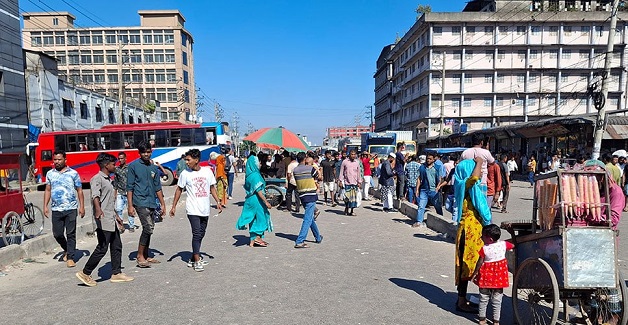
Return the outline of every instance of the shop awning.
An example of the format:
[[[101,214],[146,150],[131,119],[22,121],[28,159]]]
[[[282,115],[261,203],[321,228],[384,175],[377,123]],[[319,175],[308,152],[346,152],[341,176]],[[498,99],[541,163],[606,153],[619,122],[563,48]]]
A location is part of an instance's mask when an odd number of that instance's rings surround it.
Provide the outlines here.
[[[620,140],[628,139],[628,125],[614,125],[608,124],[605,131],[603,139],[607,139]]]

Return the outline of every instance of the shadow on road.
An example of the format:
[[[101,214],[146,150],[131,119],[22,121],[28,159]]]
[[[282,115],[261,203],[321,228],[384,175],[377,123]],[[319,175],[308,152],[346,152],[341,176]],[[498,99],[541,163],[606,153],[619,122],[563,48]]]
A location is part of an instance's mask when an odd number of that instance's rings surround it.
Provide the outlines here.
[[[364,209],[366,209],[377,212],[382,212],[384,211],[380,208],[376,208],[371,206],[363,206]]]
[[[414,234],[413,236],[417,238],[425,239],[438,242],[454,242],[451,240],[445,236],[445,237],[441,234],[431,235],[433,234],[422,234],[418,233],[420,234]]]
[[[167,262],[171,262],[178,257],[183,262],[187,263],[192,257],[192,252],[190,251],[180,251],[169,258],[168,257]],[[201,252],[200,255],[203,258],[214,259],[214,256],[208,254],[204,252]]]
[[[407,219],[407,218],[402,219],[398,218],[393,218],[392,221],[399,223],[403,223],[409,225],[411,225],[415,222],[411,219]]]
[[[154,249],[150,248],[149,251],[147,258],[150,257],[154,257],[157,255],[165,256],[164,255],[164,253],[156,249]],[[133,261],[137,259],[137,250],[130,252],[128,256],[129,260]]]
[[[90,256],[90,251],[86,250],[76,250],[74,256],[74,261],[76,262],[80,261],[81,258],[85,256]],[[53,256],[53,259],[55,259],[59,261],[59,262],[63,262],[64,252],[62,251],[60,251]]]
[[[279,233],[275,233],[275,236],[278,237],[282,238],[287,239],[294,242],[297,239],[298,235],[291,234]]]
[[[340,210],[326,209],[327,210],[323,210],[327,213],[329,213],[339,215],[345,215],[344,210]]]
[[[475,322],[477,319],[476,315],[461,313],[455,311],[455,304],[457,300],[457,292],[446,292],[442,289],[434,285],[422,281],[396,278],[391,278],[388,280],[400,287],[413,291],[425,298],[432,304],[448,312],[457,314],[461,317]]]
[[[249,244],[250,240],[250,238],[246,236],[242,235],[235,235],[231,237],[235,240],[235,241],[232,245],[236,247],[245,246]]]

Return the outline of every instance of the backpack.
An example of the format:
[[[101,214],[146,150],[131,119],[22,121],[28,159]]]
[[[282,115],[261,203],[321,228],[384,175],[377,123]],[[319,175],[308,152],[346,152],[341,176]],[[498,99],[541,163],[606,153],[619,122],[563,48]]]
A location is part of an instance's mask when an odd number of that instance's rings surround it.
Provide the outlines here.
[[[225,163],[225,167],[224,169],[226,173],[230,173],[229,172],[232,166],[232,163],[230,159],[230,155],[226,155],[225,157],[226,159]]]

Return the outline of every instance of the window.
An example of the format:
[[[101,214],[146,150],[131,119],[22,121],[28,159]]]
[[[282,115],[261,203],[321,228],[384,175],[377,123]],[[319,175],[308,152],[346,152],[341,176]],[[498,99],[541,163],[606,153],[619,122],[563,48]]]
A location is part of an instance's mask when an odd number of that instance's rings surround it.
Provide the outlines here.
[[[518,59],[523,60],[525,60],[526,54],[526,50],[518,50],[517,56],[518,54]]]
[[[119,79],[118,80],[118,75],[116,74],[108,74],[107,76],[109,84],[110,83],[117,83]]]
[[[136,82],[137,83],[142,82],[142,74],[136,72],[138,71],[136,70],[135,69],[131,75],[131,78],[132,82]]]
[[[52,36],[44,36],[43,39],[43,45],[46,46],[50,46],[54,45],[54,37]]]
[[[82,35],[78,38],[80,39],[80,44],[83,45],[89,45],[91,43],[91,39],[89,35]]]
[[[81,102],[80,105],[80,118],[83,119],[87,119],[88,115],[87,103]]]
[[[152,63],[154,62],[154,58],[153,54],[144,54],[144,62],[147,63]]]
[[[167,54],[169,53],[165,54],[165,62],[171,63],[175,63],[175,55],[173,54]]]
[[[460,35],[461,33],[461,27],[459,26],[453,26],[452,29],[452,34],[455,35]]]
[[[497,59],[501,60],[505,59],[505,50],[498,50]]]
[[[468,50],[466,51],[465,52],[465,60],[471,60],[473,57],[473,51],[469,50]]]
[[[42,38],[40,37],[31,37],[31,46],[41,46],[42,44]]]
[[[465,83],[469,84],[473,82],[473,75],[468,73],[466,73],[465,76]]]
[[[588,79],[588,77],[589,75],[585,73],[584,74],[580,74],[579,79],[581,81],[582,81],[586,82]]]
[[[188,65],[187,54],[186,52],[182,52],[182,59],[183,65],[187,65],[186,66]]]
[[[562,59],[571,59],[571,50],[563,49],[561,56]]]
[[[588,59],[589,57],[589,50],[581,50],[580,49],[579,54],[580,59]]]
[[[493,75],[491,74],[485,74],[485,81],[483,82],[488,83],[492,83],[493,81]]]
[[[84,71],[84,74],[81,75],[81,79],[82,83],[89,84],[93,83],[93,76],[91,73],[91,71]]]
[[[81,55],[81,64],[91,64],[92,60],[92,59],[91,55]]]
[[[484,107],[492,107],[492,102],[493,102],[492,98],[488,97],[485,97],[484,100]]]
[[[71,52],[68,56],[68,64],[71,65],[78,65],[80,60],[79,55]]]
[[[129,56],[129,62],[134,63],[141,63],[142,58],[141,51],[139,50],[132,50],[130,55]]]
[[[94,74],[94,82],[97,83],[104,83],[105,81],[105,77],[104,73],[100,73],[98,74]]]
[[[528,105],[529,107],[534,106],[536,106],[536,99],[535,97],[532,97],[528,98]]]
[[[517,82],[518,84],[522,84],[525,83],[525,74],[517,74]]]
[[[441,76],[439,73],[438,75],[434,74],[432,77],[432,84],[441,84],[442,80],[441,82]]]
[[[557,78],[555,74],[550,74],[549,76],[548,74],[548,79],[550,83],[556,83],[557,79]]]
[[[154,62],[157,63],[163,63],[165,62],[164,55],[165,54],[155,54],[154,57]]]
[[[188,71],[183,71],[183,80],[184,84],[189,84],[189,76]]]
[[[116,44],[116,36],[114,35],[106,35],[106,43],[109,44]]]
[[[486,50],[485,53],[486,58],[490,60],[492,59],[494,55],[494,51],[490,50]]]
[[[466,32],[469,34],[475,34],[476,30],[476,27],[474,26],[466,26]]]
[[[509,27],[507,26],[499,26],[499,33],[502,34],[507,34],[509,31]]]
[[[570,26],[564,26],[563,28],[563,32],[565,36],[571,36],[572,32],[572,27]]]
[[[549,55],[550,59],[557,59],[558,57],[558,50],[556,49],[550,49],[549,51]]]
[[[101,35],[93,35],[92,38],[92,44],[102,44],[103,42],[103,36]]]
[[[164,34],[164,42],[167,44],[173,44],[174,42],[174,35],[170,34],[166,34],[165,36]]]
[[[65,37],[63,36],[55,36],[55,39],[56,45],[64,45],[65,43]]]
[[[538,57],[538,50],[530,50],[530,57],[528,58],[533,59],[537,59]]]
[[[146,44],[152,44],[152,35],[143,35],[143,43]]]
[[[461,74],[453,74],[453,83],[456,84],[460,84],[461,82]]]
[[[580,31],[582,35],[589,35],[591,30],[591,27],[589,26],[581,26],[581,27]]]
[[[505,82],[505,78],[504,74],[497,74],[497,80],[496,78],[497,83],[503,83]]]
[[[540,30],[541,30],[540,26],[531,26],[531,34],[536,36],[540,34]]]
[[[130,83],[131,81],[131,77],[129,73],[126,73],[122,75],[122,81],[126,83]]]
[[[562,75],[561,73],[561,83],[567,83],[569,78],[569,76],[568,75],[563,73]]]
[[[129,36],[127,35],[120,35],[119,34],[118,39],[120,43],[125,44],[129,43]]]
[[[114,111],[111,107],[108,111],[108,116],[109,124],[115,124],[115,118]]]
[[[433,27],[433,31],[434,35],[438,35],[438,36],[442,35],[442,27]]]
[[[103,64],[104,62],[104,58],[103,54],[94,54],[93,57],[93,63],[96,64]]]
[[[186,34],[182,32],[181,34],[182,46],[187,46],[187,34]]]
[[[523,101],[524,103],[523,99],[515,99],[514,102],[515,106],[523,106]]]
[[[71,116],[72,114],[73,104],[70,100],[64,99],[63,100],[63,115],[66,116]]]
[[[162,102],[166,102],[166,93],[161,92],[157,92],[156,97],[157,101]]]
[[[164,43],[163,39],[164,41],[163,35],[153,35],[153,43],[156,44],[162,44]]]
[[[96,117],[95,116],[96,122],[102,122],[103,120],[103,114],[102,109],[100,105],[99,105],[95,107],[95,111]]]
[[[155,77],[154,73],[146,73],[144,76],[146,84],[147,83],[154,83],[155,81]]]
[[[58,18],[54,18],[53,17],[52,22],[54,26],[58,26],[59,24],[59,20]]]
[[[493,26],[486,26],[485,25],[484,30],[485,35],[488,35],[493,34]]]
[[[596,26],[596,31],[599,36],[603,36],[604,28],[604,26]]]
[[[462,56],[462,52],[460,51],[454,51],[453,54],[453,59],[456,60],[461,60]]]
[[[516,29],[516,34],[519,35],[524,35],[526,32],[526,28],[527,30],[526,26],[517,26]]]
[[[164,73],[156,73],[155,75],[155,79],[157,83],[164,83],[166,82],[166,78]]]
[[[496,106],[503,106],[504,104],[503,99],[505,98],[501,97],[496,97]]]
[[[106,51],[109,53],[106,56],[107,63],[113,64],[117,63],[117,54],[110,54],[109,51]]]
[[[130,35],[129,40],[130,43],[133,44],[140,44],[141,42],[141,36],[139,35]]]
[[[550,36],[557,36],[558,34],[558,26],[550,26],[549,28],[549,32]]]
[[[186,103],[190,103],[190,96],[189,91],[190,90],[186,89],[184,91],[184,99]]]
[[[463,103],[463,107],[471,107],[472,102],[471,99],[465,99]]]
[[[78,45],[78,39],[77,35],[73,34],[68,34],[67,37],[67,41],[68,45]]]
[[[537,76],[539,75],[535,74],[530,74],[529,77],[528,81],[531,83],[533,83],[537,82]]]
[[[452,98],[451,101],[451,106],[455,108],[459,108],[460,106],[460,98]]]
[[[168,69],[166,75],[166,80],[169,82],[177,82],[176,71],[177,70],[172,69]]]

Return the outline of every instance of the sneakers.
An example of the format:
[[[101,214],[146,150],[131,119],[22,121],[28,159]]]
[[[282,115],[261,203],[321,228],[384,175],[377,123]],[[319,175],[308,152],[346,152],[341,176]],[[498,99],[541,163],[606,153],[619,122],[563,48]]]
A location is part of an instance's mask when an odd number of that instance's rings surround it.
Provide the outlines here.
[[[193,267],[195,266],[195,262],[191,259],[187,262],[187,267]],[[210,263],[206,261],[201,258],[199,262],[203,266],[205,266],[209,264]]]
[[[83,273],[83,271],[80,271],[75,274],[78,279],[81,280],[82,283],[90,287],[93,287],[97,285],[97,282],[89,275]]]
[[[228,196],[229,201],[230,200],[234,198],[232,196]]]
[[[69,268],[75,267],[76,265],[74,261],[75,260],[69,259],[66,262],[66,266]]]
[[[121,273],[117,273],[119,274],[112,275],[110,281],[114,283],[129,282],[134,280],[134,278],[126,275],[127,274]]]
[[[194,271],[199,272],[200,272],[204,271],[203,260],[194,263]]]

